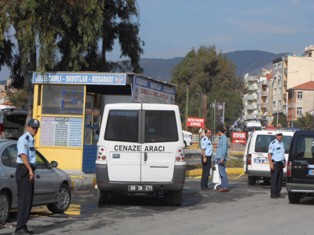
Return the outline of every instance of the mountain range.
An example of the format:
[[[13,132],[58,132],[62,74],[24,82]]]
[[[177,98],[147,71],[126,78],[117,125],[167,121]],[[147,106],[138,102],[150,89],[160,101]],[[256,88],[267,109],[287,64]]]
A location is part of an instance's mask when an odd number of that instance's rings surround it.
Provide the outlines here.
[[[243,77],[247,72],[251,75],[260,75],[262,69],[271,69],[273,60],[281,57],[288,53],[282,53],[278,54],[264,51],[254,50],[245,50],[241,51],[238,51],[223,53],[232,63],[236,65],[236,72],[237,76]],[[140,64],[144,71],[143,72],[144,75],[162,81],[170,83],[171,78],[171,73],[174,67],[182,61],[184,57],[176,57],[169,59],[162,59],[144,58],[140,60]]]
[[[238,51],[223,53],[232,63],[236,65],[236,72],[237,76],[243,77],[247,72],[251,75],[260,75],[263,68],[268,69],[272,68],[272,62],[273,60],[281,57],[288,53],[283,53],[277,54],[269,52],[256,50],[245,50],[241,51]],[[184,57],[174,57],[176,58],[166,59],[144,58],[140,59],[140,65],[143,69],[143,75],[162,81],[170,83],[171,78],[171,73],[174,67],[182,61]],[[5,66],[0,72],[0,80],[4,80],[8,79],[9,75],[9,71]]]

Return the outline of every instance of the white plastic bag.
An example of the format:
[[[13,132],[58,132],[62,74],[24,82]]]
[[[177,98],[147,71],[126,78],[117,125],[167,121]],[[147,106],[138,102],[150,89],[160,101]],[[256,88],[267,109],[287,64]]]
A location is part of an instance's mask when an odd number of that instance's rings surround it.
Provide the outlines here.
[[[212,171],[212,178],[213,176],[212,182],[215,184],[219,185],[221,184],[221,180],[219,172],[218,164],[216,163],[213,168]]]

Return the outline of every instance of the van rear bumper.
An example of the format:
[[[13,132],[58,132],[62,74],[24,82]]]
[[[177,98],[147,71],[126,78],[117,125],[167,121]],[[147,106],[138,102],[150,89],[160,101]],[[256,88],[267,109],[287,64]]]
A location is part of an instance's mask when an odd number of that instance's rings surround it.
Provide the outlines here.
[[[185,175],[186,167],[185,165],[181,166],[175,166],[174,169],[173,180],[170,182],[140,182],[118,181],[110,181],[108,175],[108,170],[107,165],[103,164],[96,164],[96,181],[97,187],[101,190],[116,193],[129,193],[128,188],[129,185],[153,185],[153,193],[160,192],[179,191],[183,189],[185,181]]]
[[[288,181],[286,184],[286,188],[287,192],[298,193],[314,193],[314,185],[312,184],[308,184],[292,183],[288,183]]]
[[[271,178],[271,174],[270,171],[252,171],[248,170],[247,172],[248,176],[260,177],[267,178]],[[283,173],[283,178],[286,178],[286,172]]]

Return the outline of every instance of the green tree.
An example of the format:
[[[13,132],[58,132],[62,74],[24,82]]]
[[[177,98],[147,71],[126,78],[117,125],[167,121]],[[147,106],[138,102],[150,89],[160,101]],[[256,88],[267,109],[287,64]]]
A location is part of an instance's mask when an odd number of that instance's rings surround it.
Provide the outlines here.
[[[18,89],[20,90],[12,91],[7,91],[7,96],[10,102],[15,106],[19,108],[26,109],[27,107],[27,91],[24,89]]]
[[[301,114],[301,118],[300,116],[295,123],[295,127],[304,129],[305,128],[314,128],[314,116],[312,115],[308,112],[304,113],[306,114]]]
[[[244,86],[243,82],[240,78],[236,78],[235,67],[222,53],[217,53],[215,47],[202,46],[196,51],[193,49],[189,52],[187,54],[180,64],[175,67],[172,74],[172,83],[177,85],[177,92],[176,101],[180,107],[182,119],[185,122],[185,117],[184,113],[186,109],[186,90],[189,89],[189,116],[196,116],[203,115],[206,119],[206,126],[211,126],[211,111],[210,106],[213,101],[225,102],[225,124],[230,125],[241,115],[243,106],[241,96]],[[201,104],[200,100],[203,95],[207,95],[207,101],[206,114],[201,113]]]
[[[29,106],[32,102],[31,70],[43,72],[48,71],[104,71],[109,72],[122,67],[118,64],[106,60],[106,53],[112,51],[115,40],[119,42],[121,49],[121,57],[128,57],[131,61],[124,61],[133,72],[140,72],[139,59],[143,51],[142,47],[143,43],[138,36],[139,30],[139,24],[137,20],[139,16],[136,0],[91,0],[87,1],[73,0],[58,0],[54,1],[46,0],[0,0],[0,51],[6,52],[0,56],[0,66],[5,63],[11,65],[13,84],[16,88],[26,86],[29,96]]]

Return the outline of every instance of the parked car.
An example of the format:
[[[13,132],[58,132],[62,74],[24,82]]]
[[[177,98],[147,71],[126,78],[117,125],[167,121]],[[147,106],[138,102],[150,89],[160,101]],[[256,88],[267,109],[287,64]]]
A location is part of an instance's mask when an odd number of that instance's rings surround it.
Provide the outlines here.
[[[253,132],[251,136],[249,136],[243,157],[243,163],[244,163],[243,167],[248,176],[248,185],[255,185],[258,180],[262,180],[266,183],[270,181],[270,177],[271,177],[269,164],[268,157],[268,149],[269,145],[275,138],[276,130],[259,130]],[[294,132],[290,131],[282,130],[283,136],[283,142],[285,146],[285,158],[287,161],[291,142]],[[284,179],[286,176],[286,172],[287,168],[284,168]]]
[[[192,133],[187,131],[182,130],[184,143],[185,145],[185,147],[191,146],[192,144]]]
[[[300,130],[296,131],[292,140],[287,164],[288,166],[287,170],[287,174],[286,189],[288,193],[289,203],[299,203],[303,197],[314,197],[314,130]]]
[[[7,139],[16,139],[16,140],[23,134],[24,130],[24,128],[27,116],[27,112],[26,110],[10,108],[0,108],[0,138]]]
[[[37,168],[35,172],[35,186],[34,191],[33,206],[46,205],[49,210],[54,213],[63,213],[69,208],[71,201],[71,190],[72,184],[69,175],[65,172],[57,168],[57,162],[53,160],[50,164],[45,157],[38,151],[36,151]],[[1,159],[0,164],[0,224],[8,220],[10,209],[17,208],[17,188],[15,176],[17,152],[16,140],[0,139],[0,155]]]

